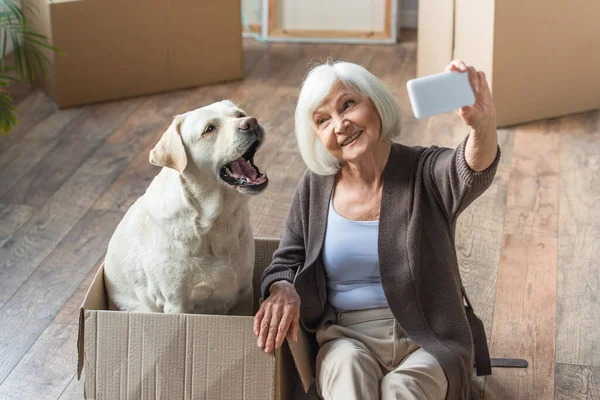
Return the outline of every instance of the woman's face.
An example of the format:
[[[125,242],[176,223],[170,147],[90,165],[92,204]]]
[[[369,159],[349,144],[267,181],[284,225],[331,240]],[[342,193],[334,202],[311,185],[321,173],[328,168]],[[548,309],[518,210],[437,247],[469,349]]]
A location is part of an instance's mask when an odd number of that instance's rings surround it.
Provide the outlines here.
[[[366,154],[373,153],[381,134],[381,119],[371,99],[367,96],[357,93],[338,82],[313,115],[313,121],[316,127],[317,135],[327,150],[336,158],[343,161],[356,161]]]

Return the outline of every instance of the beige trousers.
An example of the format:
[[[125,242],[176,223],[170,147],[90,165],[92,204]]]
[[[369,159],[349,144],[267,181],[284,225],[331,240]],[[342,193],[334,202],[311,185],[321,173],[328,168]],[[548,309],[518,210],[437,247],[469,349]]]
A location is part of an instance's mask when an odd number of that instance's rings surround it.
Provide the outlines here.
[[[445,398],[447,389],[447,381],[442,368],[435,358],[421,348],[404,334],[395,320],[389,308],[381,308],[337,313],[329,306],[330,323],[323,326],[317,333],[317,340],[320,346],[317,358],[317,389],[320,396],[326,400],[373,400],[377,399],[436,400]]]

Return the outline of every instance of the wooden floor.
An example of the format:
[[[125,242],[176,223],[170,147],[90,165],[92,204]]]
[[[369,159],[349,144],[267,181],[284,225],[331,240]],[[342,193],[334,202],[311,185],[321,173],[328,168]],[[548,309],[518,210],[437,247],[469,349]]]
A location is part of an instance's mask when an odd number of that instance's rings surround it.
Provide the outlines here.
[[[402,41],[394,46],[306,45],[245,43],[245,80],[236,82],[59,111],[41,91],[13,88],[21,123],[9,137],[0,137],[0,399],[82,399],[82,384],[75,379],[77,318],[82,298],[114,228],[135,199],[140,196],[159,169],[148,164],[148,154],[175,114],[226,98],[237,102],[269,128],[266,144],[256,158],[257,164],[270,175],[269,191],[251,199],[253,229],[256,236],[278,236],[296,184],[304,169],[293,135],[293,113],[299,84],[311,64],[328,57],[361,63],[390,86],[399,99],[404,117],[402,143],[455,147],[468,132],[454,113],[417,122],[410,111],[405,82],[415,76],[416,42],[414,32],[404,32]],[[600,399],[600,114],[596,111],[526,124],[498,131],[503,155],[493,186],[459,218],[457,240],[462,276],[475,308],[486,325],[492,357],[517,357],[529,360],[529,369],[495,369],[492,376],[476,379],[476,391],[481,399]]]

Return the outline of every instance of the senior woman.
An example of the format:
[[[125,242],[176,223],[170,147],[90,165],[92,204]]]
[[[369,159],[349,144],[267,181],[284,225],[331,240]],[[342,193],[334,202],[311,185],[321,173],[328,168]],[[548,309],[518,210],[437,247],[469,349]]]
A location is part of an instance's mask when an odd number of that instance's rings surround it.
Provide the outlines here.
[[[299,182],[284,227],[279,247],[262,277],[261,306],[255,317],[254,332],[258,337],[258,346],[268,352],[280,346],[288,332],[294,341],[300,324],[309,332],[315,332],[319,348],[316,360],[316,384],[318,393],[325,399],[469,399],[475,353],[472,333],[465,309],[454,240],[456,219],[463,210],[488,188],[494,177],[500,155],[496,130],[495,109],[484,74],[456,59],[445,70],[468,74],[476,96],[476,104],[458,110],[462,119],[470,128],[465,140],[455,149],[432,147],[411,147],[391,142],[390,138],[400,132],[400,114],[396,101],[382,82],[361,66],[345,62],[329,63],[313,68],[302,84],[295,115],[295,130],[300,151],[308,169]]]

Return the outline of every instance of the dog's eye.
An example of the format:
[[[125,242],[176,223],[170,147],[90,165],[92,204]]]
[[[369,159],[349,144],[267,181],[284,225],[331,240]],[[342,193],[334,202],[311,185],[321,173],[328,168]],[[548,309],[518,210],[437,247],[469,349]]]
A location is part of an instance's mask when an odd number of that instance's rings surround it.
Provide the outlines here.
[[[216,129],[214,125],[208,125],[205,129],[204,133],[207,133],[212,131]]]
[[[240,118],[245,118],[246,116],[245,114],[240,112],[241,113],[238,113],[237,117]]]

